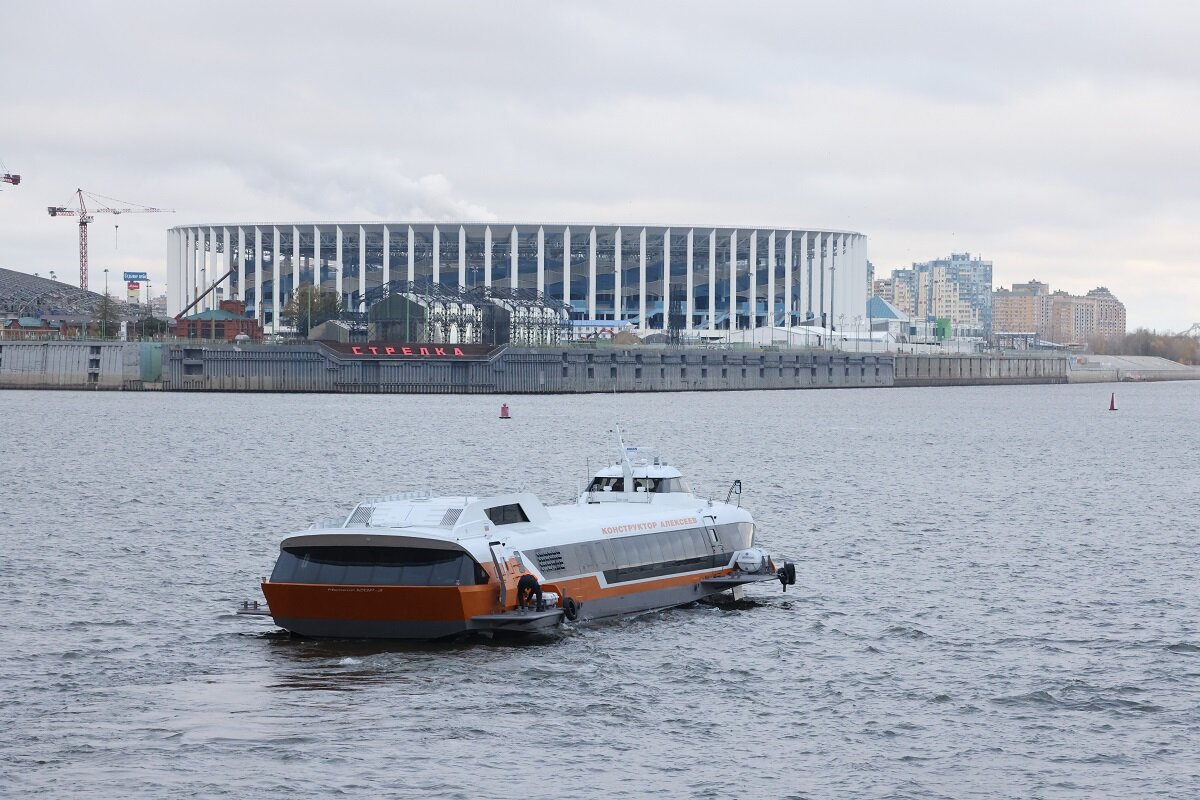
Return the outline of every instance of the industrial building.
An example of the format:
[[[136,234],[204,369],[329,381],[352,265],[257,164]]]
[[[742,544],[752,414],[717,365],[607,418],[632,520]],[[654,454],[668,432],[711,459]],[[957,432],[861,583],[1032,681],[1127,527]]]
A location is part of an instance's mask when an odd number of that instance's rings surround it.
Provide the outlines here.
[[[802,326],[834,331],[862,317],[867,295],[867,243],[864,234],[846,231],[764,227],[519,223],[434,223],[430,222],[290,223],[230,223],[180,226],[168,230],[168,312],[175,315],[217,283],[217,287],[197,305],[200,310],[217,307],[222,299],[240,300],[269,333],[281,330],[280,313],[297,287],[309,283],[338,293],[344,309],[364,313],[383,294],[379,288],[401,280],[409,287],[445,286],[466,294],[479,287],[510,290],[565,309],[570,319],[581,323],[611,321],[643,333],[671,330],[694,336],[725,335],[731,330]]]

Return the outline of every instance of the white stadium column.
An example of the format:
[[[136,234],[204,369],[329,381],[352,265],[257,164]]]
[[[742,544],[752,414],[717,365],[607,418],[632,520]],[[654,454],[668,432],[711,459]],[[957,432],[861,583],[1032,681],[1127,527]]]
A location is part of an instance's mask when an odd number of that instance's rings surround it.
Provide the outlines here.
[[[811,232],[805,231],[801,237],[798,278],[800,285],[797,290],[798,311],[801,320],[807,320],[809,309],[811,303],[811,283],[809,271],[809,253],[813,242]]]
[[[785,237],[785,247],[784,262],[785,266],[784,285],[784,327],[791,327],[794,323],[794,305],[792,296],[793,286],[793,262],[794,258],[793,243],[793,234],[790,230]]]
[[[208,310],[211,299],[210,295],[205,294],[209,281],[209,252],[206,231],[202,228],[198,228],[198,250],[197,261],[199,269],[199,278],[198,287],[202,300],[199,306],[199,310]]]
[[[485,227],[484,238],[484,246],[485,250],[484,257],[484,284],[487,288],[492,286],[492,231],[490,225]]]
[[[815,316],[816,312],[812,306],[812,265],[816,256],[809,253],[815,253],[814,248],[822,246],[816,234],[805,230],[803,235],[800,239],[800,308],[804,313],[804,319],[809,319],[810,314]]]
[[[342,228],[339,224],[336,228],[335,261],[334,269],[335,287],[336,293],[340,302],[345,302],[342,293],[343,267],[343,233]]]
[[[562,266],[563,282],[563,301],[570,309],[571,305],[571,234],[569,226],[564,226],[562,235],[563,239],[563,262]]]
[[[382,230],[383,250],[383,269],[382,282],[385,287],[390,283],[390,226],[384,225]]]
[[[460,225],[458,239],[458,282],[460,289],[465,289],[467,285],[466,278],[466,236],[465,227]]]
[[[354,306],[354,311],[365,311],[365,298],[367,287],[367,266],[366,259],[367,255],[366,244],[366,235],[365,226],[359,225],[359,252],[358,267],[359,271],[358,286],[358,301]]]
[[[537,290],[539,294],[544,294],[545,290],[545,232],[543,226],[539,226],[538,230],[537,247]]]
[[[189,263],[190,257],[191,233],[190,229],[184,229],[181,233],[180,257],[181,263],[181,274],[180,309],[185,308],[191,301],[191,283]]]
[[[519,237],[518,228],[514,225],[511,230],[510,239],[510,287],[515,290],[518,286],[519,266],[519,246],[518,241]]]
[[[670,326],[671,298],[672,289],[671,278],[671,265],[670,256],[672,247],[671,242],[672,232],[670,226],[664,230],[663,241],[663,268],[661,284],[662,288],[660,296],[662,305],[662,323],[661,330],[667,330]],[[643,285],[643,297],[647,293]]]
[[[768,328],[775,327],[775,278],[777,257],[776,246],[776,233],[773,229],[768,235],[767,245],[768,251],[767,267],[768,269],[767,286],[766,311],[765,321]]]
[[[689,228],[686,239],[686,276],[685,320],[684,329],[688,331],[693,329],[694,313],[693,295],[694,289],[694,229]]]
[[[175,317],[186,305],[186,232],[177,228],[174,232],[175,260],[175,280],[169,293],[173,307],[168,313]]]
[[[432,240],[433,244],[432,263],[432,282],[435,284],[440,284],[440,228],[435,224],[432,229]]]
[[[196,251],[197,245],[196,229],[189,228],[187,240],[187,258],[188,288],[187,305],[196,301],[199,295]]]
[[[184,306],[190,304],[194,299],[195,286],[194,273],[194,236],[190,228],[185,231],[181,244],[184,294],[183,301]]]
[[[618,322],[622,320],[624,309],[622,292],[623,292],[622,270],[623,232],[621,227],[617,227],[614,238],[615,243],[614,252],[614,320]]]
[[[588,319],[593,321],[597,319],[596,299],[597,269],[597,230],[593,226],[590,231],[588,294],[587,298],[588,304]]]
[[[870,297],[869,287],[867,283],[868,259],[868,240],[866,235],[860,234],[857,238],[858,241],[857,250],[859,261],[859,274],[863,280],[862,313],[866,314],[866,304]]]
[[[407,280],[411,285],[415,280],[415,232],[411,224],[408,229],[407,272]]]
[[[321,250],[321,236],[319,226],[313,225],[313,284],[319,292],[320,291],[322,282]]]
[[[729,280],[729,321],[728,326],[731,331],[736,330],[737,319],[737,231],[733,230],[730,235],[730,251],[728,268]]]
[[[245,302],[247,294],[246,291],[246,274],[245,270],[246,252],[246,235],[245,228],[239,225],[237,230],[238,234],[237,260],[238,280],[238,293],[237,300]]]
[[[210,270],[208,284],[214,286],[213,292],[210,297],[210,308],[219,308],[219,296],[216,291],[222,287],[221,279],[225,271],[222,267],[222,258],[218,247],[219,241],[215,227],[210,227],[208,232],[209,254],[208,262]]]
[[[759,233],[757,229],[751,232],[749,239],[749,252],[747,269],[748,279],[748,328],[752,329],[756,328],[757,286],[757,245]]]
[[[222,227],[222,274],[229,273],[235,266],[230,245],[229,227]],[[235,300],[237,295],[233,290],[233,281],[231,275],[226,285],[230,287],[228,294],[228,299]]]
[[[647,285],[647,228],[641,227],[639,242],[639,286],[638,309],[639,328],[643,331],[649,330],[646,315],[647,309],[646,299]]]
[[[174,307],[174,287],[177,286],[177,278],[176,274],[178,249],[176,245],[176,232],[172,229],[167,229],[166,253],[167,271],[166,282],[168,302],[168,314]]]
[[[263,270],[262,229],[258,226],[254,226],[255,254],[254,260],[256,289],[255,294],[255,318],[261,325],[265,324],[263,293]]]
[[[272,276],[273,280],[272,295],[272,332],[279,333],[280,299],[281,295],[280,288],[280,231],[278,226],[273,226],[272,262]]]
[[[301,260],[300,237],[300,230],[298,226],[292,226],[292,272],[293,276],[292,289],[290,296],[294,297],[300,286],[301,282]]]
[[[178,245],[178,232],[174,229],[167,229],[167,279],[165,284],[167,300],[167,314],[173,316],[182,307],[178,305],[179,267],[179,257],[180,249]]]
[[[708,330],[715,330],[716,304],[716,259],[717,233],[715,228],[711,230],[709,237],[709,270],[708,274],[709,282],[708,313]]]

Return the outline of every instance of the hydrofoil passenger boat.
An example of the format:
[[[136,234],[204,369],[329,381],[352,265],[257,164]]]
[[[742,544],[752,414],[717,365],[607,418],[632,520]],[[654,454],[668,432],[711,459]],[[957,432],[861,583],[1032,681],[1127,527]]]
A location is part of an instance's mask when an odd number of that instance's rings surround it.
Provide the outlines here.
[[[796,581],[793,563],[778,566],[756,543],[752,514],[740,506],[741,481],[735,481],[724,503],[693,494],[679,470],[660,459],[638,459],[637,448],[627,448],[617,434],[622,459],[596,473],[574,504],[547,506],[527,491],[486,497],[437,497],[424,493],[407,493],[361,502],[345,517],[284,538],[272,575],[260,584],[267,603],[245,602],[237,613],[272,617],[277,626],[306,637],[440,639],[470,633],[525,633],[552,628],[562,623],[607,618],[687,604],[761,581],[779,580],[785,588]]]

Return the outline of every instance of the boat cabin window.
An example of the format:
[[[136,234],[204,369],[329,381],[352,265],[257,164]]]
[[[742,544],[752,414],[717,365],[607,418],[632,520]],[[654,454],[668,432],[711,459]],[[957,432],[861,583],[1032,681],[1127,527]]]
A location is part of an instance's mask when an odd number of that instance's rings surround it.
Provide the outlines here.
[[[282,550],[271,577],[272,582],[344,585],[442,586],[485,584],[488,580],[486,571],[466,553],[461,551],[426,548],[350,546],[287,547]]]
[[[662,493],[687,492],[680,478],[634,477],[635,491],[643,492]],[[596,476],[586,490],[590,492],[608,491],[615,492],[624,492],[624,478],[620,476],[610,477]]]
[[[497,525],[502,525],[529,522],[529,519],[520,504],[515,503],[485,509],[485,513],[491,522]]]

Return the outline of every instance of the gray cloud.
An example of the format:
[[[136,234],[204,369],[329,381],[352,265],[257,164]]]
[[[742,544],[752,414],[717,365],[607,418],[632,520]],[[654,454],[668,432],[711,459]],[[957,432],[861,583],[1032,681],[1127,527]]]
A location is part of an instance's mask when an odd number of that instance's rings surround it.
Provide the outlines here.
[[[83,5],[8,3],[4,22],[13,35],[0,54],[0,156],[26,183],[0,194],[0,265],[73,275],[74,229],[43,207],[64,202],[75,186],[179,210],[174,216],[121,217],[121,250],[112,243],[112,219],[101,218],[93,227],[93,263],[149,270],[161,280],[166,226],[188,222],[403,218],[442,219],[529,218],[775,223],[850,228],[869,233],[872,260],[883,270],[961,250],[993,258],[998,284],[1035,277],[1074,292],[1106,284],[1128,304],[1131,323],[1183,329],[1200,317],[1199,236],[1192,221],[1200,208],[1200,58],[1193,47],[1200,11],[1185,3],[897,3],[575,4],[217,3],[191,7],[156,2]]]

